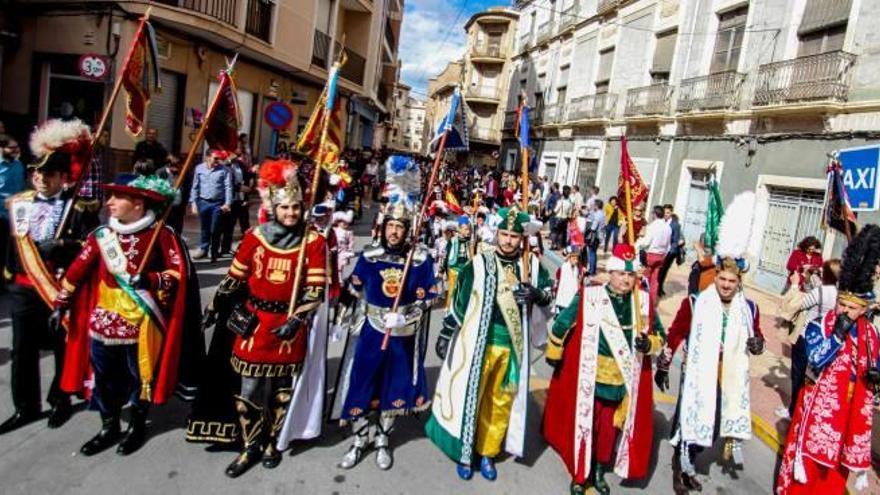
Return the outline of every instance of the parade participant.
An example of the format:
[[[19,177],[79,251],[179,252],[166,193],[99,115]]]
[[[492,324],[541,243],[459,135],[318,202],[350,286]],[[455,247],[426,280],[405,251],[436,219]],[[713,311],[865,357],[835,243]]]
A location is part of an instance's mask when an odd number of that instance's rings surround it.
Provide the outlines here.
[[[457,474],[464,480],[472,478],[475,455],[480,456],[480,473],[489,481],[497,478],[495,461],[506,438],[505,450],[521,458],[524,450],[527,398],[530,363],[529,353],[530,329],[543,333],[543,329],[530,324],[530,317],[541,310],[532,306],[547,307],[552,301],[550,277],[535,255],[529,255],[529,283],[521,283],[523,238],[541,227],[526,214],[513,209],[501,209],[496,250],[481,252],[461,270],[453,292],[454,296],[436,344],[437,353],[443,361],[433,400],[432,414],[426,426],[427,436],[457,464]]]
[[[566,261],[557,268],[554,289],[556,296],[554,304],[554,309],[557,314],[569,306],[581,286],[585,271],[583,266],[580,262],[580,252],[576,246],[569,246],[563,252]]]
[[[176,195],[166,181],[155,176],[140,176],[127,184],[108,184],[103,187],[108,197],[109,222],[89,235],[83,248],[67,271],[55,300],[55,310],[50,319],[50,325],[58,326],[64,314],[70,307],[86,307],[87,314],[70,320],[62,384],[64,391],[81,394],[88,385],[91,389],[90,406],[101,414],[101,430],[80,448],[80,452],[87,456],[96,454],[119,442],[117,454],[127,455],[137,450],[146,440],[146,422],[149,405],[165,403],[176,389],[183,333],[189,268],[183,245],[171,228],[162,227],[157,240],[156,254],[147,261],[143,272],[138,271],[144,260],[157,218]],[[131,404],[131,418],[126,432],[120,437],[120,419],[122,408]]]
[[[675,448],[672,466],[674,492],[679,494],[702,489],[694,468],[694,456],[701,450],[712,446],[716,435],[724,439],[724,460],[742,466],[742,441],[751,438],[749,355],[760,355],[764,349],[764,339],[761,331],[759,309],[755,302],[745,297],[741,284],[742,275],[749,269],[744,255],[749,242],[754,206],[754,193],[748,192],[735,197],[721,222],[716,260],[717,274],[713,285],[697,295],[688,295],[682,301],[668,334],[667,344],[657,361],[656,383],[662,392],[668,389],[668,370],[674,354],[684,342],[681,389],[672,428],[671,441]]]
[[[54,355],[55,373],[48,395],[48,402],[51,407],[48,422],[49,428],[57,428],[66,422],[72,413],[70,399],[59,387],[65,347],[63,332],[53,334],[46,325],[59,287],[57,278],[67,268],[81,248],[81,242],[98,223],[96,212],[84,208],[65,185],[76,181],[88,162],[89,130],[81,121],[64,122],[52,119],[38,129],[31,135],[30,148],[39,159],[31,166],[33,190],[19,193],[6,200],[10,218],[12,245],[8,251],[7,271],[11,278],[9,288],[12,326],[11,385],[15,413],[0,426],[0,434],[11,431],[40,418],[42,406],[39,357],[40,349],[51,349]],[[64,213],[72,208],[71,217],[61,235],[56,238]]]
[[[345,268],[347,267],[350,260],[355,257],[354,248],[354,236],[351,227],[354,217],[354,213],[351,209],[344,212],[338,211],[333,213],[332,220],[332,226],[337,243],[337,273],[341,276]]]
[[[470,219],[467,215],[460,215],[457,220],[457,235],[453,236],[447,249],[445,266],[447,270],[447,281],[448,285],[447,302],[447,308],[453,298],[452,290],[455,286],[455,282],[459,273],[464,266],[469,263],[473,256],[472,243],[473,245],[472,230]]]
[[[869,223],[856,235],[843,253],[836,308],[809,323],[805,331],[808,361],[807,380],[800,393],[784,447],[782,461],[776,484],[776,495],[820,494],[827,495],[846,493],[849,475],[854,472],[857,476],[854,486],[858,491],[866,488],[871,467],[871,435],[875,401],[880,385],[880,334],[866,315],[867,308],[876,299],[872,291],[877,277],[880,254],[880,227]]]
[[[324,237],[307,227],[303,215],[303,197],[294,162],[287,160],[267,161],[260,167],[258,187],[261,197],[273,206],[269,221],[247,232],[243,239],[226,276],[220,284],[208,312],[213,313],[231,305],[234,309],[224,325],[235,334],[229,363],[242,382],[234,397],[243,449],[238,456],[226,469],[226,474],[233,478],[241,475],[262,458],[263,467],[275,468],[282,458],[276,442],[307,359],[307,351],[312,317],[323,299],[327,275],[326,243]],[[306,260],[301,293],[292,315],[288,316],[296,269],[304,243]],[[213,324],[209,316],[207,324]]]
[[[394,461],[389,438],[396,416],[423,410],[429,406],[424,364],[427,324],[430,302],[436,295],[433,260],[425,247],[412,244],[407,238],[417,206],[419,181],[419,166],[410,157],[393,154],[386,162],[386,190],[389,200],[381,227],[380,242],[367,247],[358,259],[346,286],[349,296],[346,306],[351,306],[357,297],[366,316],[350,327],[350,335],[343,358],[331,418],[351,423],[355,440],[338,465],[349,470],[361,461],[372,429],[377,465],[382,470],[390,469]],[[412,249],[412,263],[405,281],[402,280],[404,264]],[[401,290],[402,296],[396,312],[392,312],[393,302]],[[381,347],[387,330],[391,331],[386,350]]]
[[[611,469],[623,479],[641,479],[647,475],[653,435],[653,412],[651,355],[657,355],[663,344],[664,332],[658,318],[651,319],[647,292],[639,288],[638,310],[635,306],[634,289],[639,268],[634,249],[625,243],[614,247],[606,266],[611,278],[607,284],[583,287],[568,307],[557,316],[549,336],[546,354],[547,362],[556,369],[549,386],[543,425],[544,437],[560,456],[572,478],[571,494],[584,493],[589,482],[598,493],[606,494],[611,491],[603,476]],[[595,387],[581,385],[595,383]]]

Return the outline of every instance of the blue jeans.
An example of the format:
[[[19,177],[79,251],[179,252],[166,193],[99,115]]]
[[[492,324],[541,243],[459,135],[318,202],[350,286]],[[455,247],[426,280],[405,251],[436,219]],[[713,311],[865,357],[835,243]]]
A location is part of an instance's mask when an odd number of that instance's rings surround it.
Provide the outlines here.
[[[596,274],[597,268],[597,258],[598,242],[595,247],[589,246],[588,249],[588,275],[592,276]],[[607,238],[606,241],[607,244]]]
[[[617,237],[619,230],[619,225],[615,224],[610,224],[605,227],[606,236],[604,243],[604,252],[607,253],[609,241],[611,241],[612,249],[617,243]]]
[[[200,241],[199,245],[201,250],[206,253],[210,253],[211,257],[216,257],[220,250],[220,242],[223,231],[222,224],[224,218],[221,209],[222,201],[209,201],[198,199],[197,204],[200,219],[201,229]]]

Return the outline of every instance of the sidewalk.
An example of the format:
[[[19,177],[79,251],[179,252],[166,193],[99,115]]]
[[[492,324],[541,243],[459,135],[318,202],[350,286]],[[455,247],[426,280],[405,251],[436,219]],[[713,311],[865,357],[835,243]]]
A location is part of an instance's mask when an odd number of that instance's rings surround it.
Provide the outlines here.
[[[760,325],[766,341],[766,350],[762,355],[750,358],[751,386],[751,403],[754,435],[777,452],[781,450],[790,422],[789,418],[777,416],[777,411],[787,410],[791,395],[790,370],[790,347],[787,329],[777,327],[776,320],[782,297],[770,294],[754,287],[746,285],[745,290],[747,297],[755,301],[760,309]],[[690,263],[670,268],[665,287],[668,296],[661,299],[657,309],[664,326],[670,325],[686,292]],[[870,480],[868,490],[861,493],[880,493],[880,473],[877,468],[880,463],[880,415],[875,408],[873,442],[874,468],[869,476]],[[558,253],[547,250],[543,261],[552,274],[563,260]],[[597,279],[604,282],[608,277],[602,272],[607,256],[599,250],[599,272]],[[656,392],[662,400],[676,399]],[[680,365],[681,353],[676,353],[676,366]]]

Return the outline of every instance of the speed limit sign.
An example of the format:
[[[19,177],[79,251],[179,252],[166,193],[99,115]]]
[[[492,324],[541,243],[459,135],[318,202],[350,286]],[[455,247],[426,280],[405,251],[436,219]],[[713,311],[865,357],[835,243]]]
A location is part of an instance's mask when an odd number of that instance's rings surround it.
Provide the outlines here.
[[[107,74],[109,66],[109,61],[107,57],[95,54],[85,54],[80,57],[78,65],[80,74],[83,77],[95,80],[103,80]]]

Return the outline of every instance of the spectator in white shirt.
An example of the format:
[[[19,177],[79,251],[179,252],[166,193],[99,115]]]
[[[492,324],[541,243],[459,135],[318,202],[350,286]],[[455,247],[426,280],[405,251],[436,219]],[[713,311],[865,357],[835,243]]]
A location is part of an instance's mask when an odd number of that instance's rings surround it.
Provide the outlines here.
[[[573,185],[571,194],[570,198],[576,211],[580,211],[581,208],[584,204],[584,198],[582,194],[578,185]]]
[[[596,201],[601,199],[599,195],[599,188],[593,185],[592,190],[591,196],[587,199],[585,203],[588,207],[591,212],[596,208]]]
[[[659,273],[665,258],[670,249],[672,232],[671,228],[664,219],[664,208],[656,205],[653,209],[653,221],[645,227],[646,235],[636,242],[637,249],[646,251],[645,259],[646,271],[645,275],[648,279],[650,284],[649,291],[651,304],[656,307],[659,283]]]

